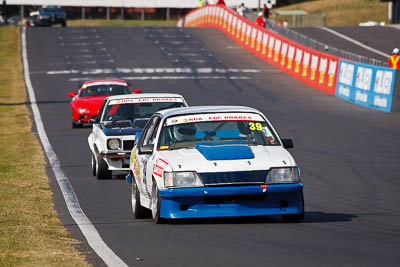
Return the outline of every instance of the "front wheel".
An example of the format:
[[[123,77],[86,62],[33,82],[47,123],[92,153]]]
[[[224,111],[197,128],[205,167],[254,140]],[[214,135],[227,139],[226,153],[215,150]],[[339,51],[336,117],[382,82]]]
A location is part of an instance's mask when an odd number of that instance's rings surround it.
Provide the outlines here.
[[[140,199],[140,192],[138,188],[134,177],[132,177],[132,192],[131,196],[132,208],[135,219],[140,219],[144,218],[148,216],[149,210],[141,206]]]
[[[151,206],[153,221],[154,223],[159,224],[163,221],[161,217],[160,218],[161,199],[160,199],[156,183],[154,180],[153,182],[152,197]]]
[[[96,159],[94,154],[92,152],[91,168],[92,166],[92,175],[95,176],[97,175],[97,164]]]
[[[111,179],[112,173],[108,168],[108,166],[103,157],[104,156],[98,155],[97,156],[96,165],[96,169],[97,179],[101,180],[104,179]]]
[[[81,126],[82,125],[78,122],[74,121],[72,121],[72,128],[80,128]]]
[[[299,222],[303,220],[304,218],[304,210],[302,213],[296,214],[290,214],[282,215],[282,218],[284,222],[293,223]]]
[[[295,214],[287,214],[281,215],[283,221],[286,222],[291,223],[295,223],[303,220],[304,218],[304,213],[305,215],[304,209],[305,211],[304,204],[304,200],[303,193],[301,193],[301,200],[302,204],[301,209],[301,213]]]

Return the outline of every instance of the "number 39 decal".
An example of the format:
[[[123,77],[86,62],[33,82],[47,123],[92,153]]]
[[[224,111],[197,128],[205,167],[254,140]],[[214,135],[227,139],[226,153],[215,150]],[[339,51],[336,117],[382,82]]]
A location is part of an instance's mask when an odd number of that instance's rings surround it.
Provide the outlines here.
[[[262,129],[262,125],[261,123],[257,123],[249,122],[249,129],[253,131],[256,130],[261,131]]]

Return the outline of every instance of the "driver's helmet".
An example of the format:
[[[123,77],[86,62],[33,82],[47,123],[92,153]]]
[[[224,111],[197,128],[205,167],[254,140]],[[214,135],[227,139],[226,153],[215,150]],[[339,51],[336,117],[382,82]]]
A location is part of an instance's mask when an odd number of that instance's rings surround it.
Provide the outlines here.
[[[196,136],[196,125],[193,123],[189,123],[187,124],[175,125],[174,128],[174,134],[176,141],[194,141]]]

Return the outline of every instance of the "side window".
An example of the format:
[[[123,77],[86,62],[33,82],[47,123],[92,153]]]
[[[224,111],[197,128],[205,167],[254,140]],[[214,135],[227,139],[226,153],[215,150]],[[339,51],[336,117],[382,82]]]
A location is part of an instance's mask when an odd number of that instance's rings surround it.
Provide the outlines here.
[[[153,117],[155,118],[151,121],[150,126],[148,131],[145,135],[144,142],[143,140],[143,145],[149,145],[153,144],[154,139],[156,135],[158,127],[160,120],[160,118],[158,117]]]
[[[149,144],[154,144],[156,140],[155,141],[156,137],[160,124],[160,119],[159,121],[155,127],[149,141]]]
[[[96,118],[96,123],[99,123],[101,119],[102,114],[106,103],[107,102],[106,98],[103,102],[101,107],[98,113],[98,116]]]
[[[148,140],[149,132],[151,137],[152,129],[153,129],[155,124],[159,121],[160,118],[158,117],[152,117],[148,122],[142,132],[138,141],[138,146],[141,146],[146,145],[145,141]]]

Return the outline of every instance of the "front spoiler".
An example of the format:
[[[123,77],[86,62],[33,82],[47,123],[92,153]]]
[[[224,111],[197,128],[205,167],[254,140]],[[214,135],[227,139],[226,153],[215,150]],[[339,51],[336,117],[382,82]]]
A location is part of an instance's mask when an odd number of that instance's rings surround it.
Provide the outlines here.
[[[76,120],[74,120],[71,122],[77,126],[87,127],[88,126],[93,126],[91,125],[93,124],[88,121]]]
[[[267,187],[259,185],[255,186],[233,186],[215,187],[185,188],[160,190],[159,194],[161,201],[160,216],[164,218],[187,218],[220,217],[252,216],[267,215],[298,214],[303,212],[303,184],[280,184],[278,185],[268,185]]]
[[[107,152],[101,151],[99,154],[104,157],[107,158],[117,158],[117,157],[121,158],[125,158],[130,159],[131,152],[130,151],[128,152]]]
[[[101,151],[103,152],[98,153],[104,158],[108,165],[108,169],[111,171],[129,171],[129,164],[131,152],[107,152]]]

